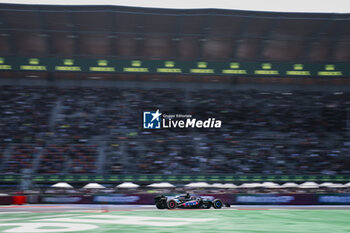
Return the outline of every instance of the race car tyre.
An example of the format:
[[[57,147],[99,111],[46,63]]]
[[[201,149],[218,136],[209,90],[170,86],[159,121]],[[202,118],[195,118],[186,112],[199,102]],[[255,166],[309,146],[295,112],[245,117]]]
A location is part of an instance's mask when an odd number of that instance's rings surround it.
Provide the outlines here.
[[[159,209],[165,209],[166,207],[165,202],[163,201],[159,201],[156,203],[156,207]]]
[[[167,208],[170,209],[175,209],[176,207],[176,201],[172,199],[168,200],[166,204],[167,204]]]
[[[217,199],[215,199],[212,203],[212,204],[215,209],[219,209],[222,208],[223,204],[221,200]]]
[[[206,204],[202,204],[202,208],[206,209],[210,209],[212,204],[213,203],[204,203]]]

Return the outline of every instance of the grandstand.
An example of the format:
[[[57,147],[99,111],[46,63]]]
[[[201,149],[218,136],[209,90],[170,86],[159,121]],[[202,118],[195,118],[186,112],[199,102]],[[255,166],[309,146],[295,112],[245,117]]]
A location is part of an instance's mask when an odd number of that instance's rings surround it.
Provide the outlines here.
[[[0,76],[1,153],[0,180],[10,187],[18,182],[23,171],[29,171],[32,181],[37,184],[49,184],[59,181],[77,182],[98,181],[113,183],[124,181],[137,181],[145,184],[154,181],[170,181],[179,183],[193,180],[214,182],[219,181],[237,182],[252,181],[330,181],[347,182],[350,176],[349,163],[350,137],[349,112],[350,96],[348,87],[350,74],[350,14],[304,13],[279,13],[210,9],[188,10],[160,9],[113,6],[57,6],[0,4]],[[222,129],[146,130],[142,129],[142,112],[153,109],[168,113],[191,114],[201,119],[212,117],[223,121]]]

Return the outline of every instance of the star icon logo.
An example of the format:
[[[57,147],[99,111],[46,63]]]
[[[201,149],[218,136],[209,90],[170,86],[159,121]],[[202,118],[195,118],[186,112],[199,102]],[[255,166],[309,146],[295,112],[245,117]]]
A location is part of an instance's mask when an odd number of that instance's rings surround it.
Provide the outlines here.
[[[161,113],[158,108],[157,111],[151,111],[143,112],[143,128],[146,129],[160,129],[161,127],[161,119],[162,113]]]
[[[151,122],[153,122],[155,120],[159,121],[159,116],[163,115],[160,113],[159,114],[159,110],[158,108],[156,112],[151,114],[152,115],[152,119]]]

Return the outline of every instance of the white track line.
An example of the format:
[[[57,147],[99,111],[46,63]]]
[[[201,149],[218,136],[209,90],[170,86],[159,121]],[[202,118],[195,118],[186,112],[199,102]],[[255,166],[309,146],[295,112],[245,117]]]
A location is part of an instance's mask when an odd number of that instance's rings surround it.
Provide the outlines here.
[[[0,214],[20,214],[22,213],[27,214],[31,212],[27,211],[12,211],[14,212],[10,211],[12,212],[0,212]]]

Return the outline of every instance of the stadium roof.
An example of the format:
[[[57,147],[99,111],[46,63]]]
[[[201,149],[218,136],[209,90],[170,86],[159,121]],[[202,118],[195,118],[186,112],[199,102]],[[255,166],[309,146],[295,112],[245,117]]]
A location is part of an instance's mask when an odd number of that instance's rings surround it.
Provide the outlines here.
[[[350,61],[350,14],[302,13],[288,13],[245,11],[216,9],[193,9],[189,10],[112,6],[81,6],[0,4],[0,52],[1,56],[78,57],[132,59],[169,59],[182,60],[233,61],[252,61],[345,62]]]
[[[243,0],[239,1],[225,0],[220,0],[214,1],[208,0],[204,1],[188,0],[179,0],[175,1],[171,0],[109,0],[37,0],[2,0],[0,3],[25,4],[71,5],[114,5],[127,6],[140,7],[163,8],[190,9],[202,9],[206,8],[227,9],[244,10],[263,11],[286,12],[307,12],[340,13],[350,13],[350,5],[348,0],[334,0],[330,1],[308,0],[307,1],[301,0]]]

